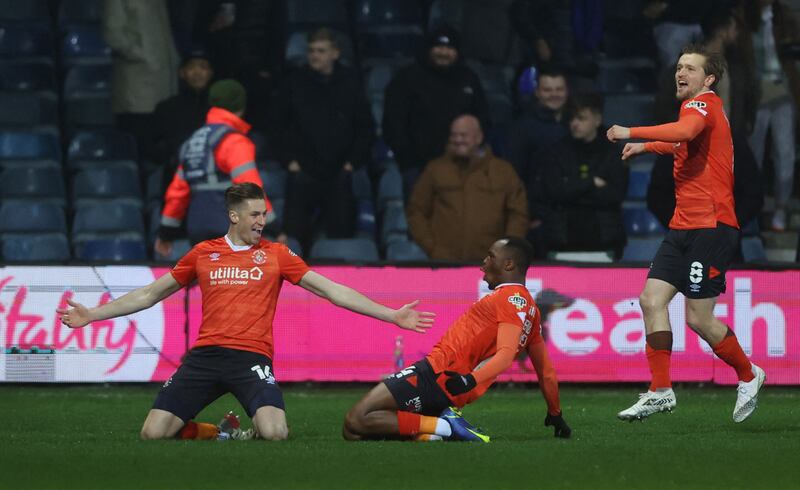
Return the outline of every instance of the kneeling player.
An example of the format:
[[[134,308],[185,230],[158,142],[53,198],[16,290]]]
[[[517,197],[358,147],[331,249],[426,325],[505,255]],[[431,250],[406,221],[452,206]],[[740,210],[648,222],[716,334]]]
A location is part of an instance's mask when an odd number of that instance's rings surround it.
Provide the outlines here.
[[[525,348],[532,359],[548,409],[545,425],[555,427],[555,437],[569,438],[571,431],[561,415],[556,375],[547,354],[540,327],[540,313],[525,286],[525,278],[532,252],[530,245],[523,239],[513,237],[500,239],[491,246],[481,268],[485,280],[493,292],[471,306],[469,310],[453,323],[429,355],[412,366],[392,375],[376,386],[347,412],[342,435],[349,440],[375,439],[460,440],[489,442],[489,436],[464,420],[456,407],[463,407],[482,396],[500,373],[511,366],[518,353]]]

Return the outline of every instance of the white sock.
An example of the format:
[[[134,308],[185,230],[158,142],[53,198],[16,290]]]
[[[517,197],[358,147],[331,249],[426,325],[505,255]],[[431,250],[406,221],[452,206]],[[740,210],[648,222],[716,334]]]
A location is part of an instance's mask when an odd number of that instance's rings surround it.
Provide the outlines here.
[[[452,431],[450,425],[446,420],[442,418],[438,418],[435,431],[435,434],[441,436],[445,437],[449,437],[452,435]]]

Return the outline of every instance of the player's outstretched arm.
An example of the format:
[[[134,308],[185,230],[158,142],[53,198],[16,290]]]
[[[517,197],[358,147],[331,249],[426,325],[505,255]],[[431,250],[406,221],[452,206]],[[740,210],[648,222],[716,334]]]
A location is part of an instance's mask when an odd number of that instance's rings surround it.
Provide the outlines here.
[[[80,328],[92,322],[131,314],[149,308],[178,290],[182,287],[169,272],[150,284],[135,290],[113,301],[95,308],[89,308],[77,302],[68,299],[67,303],[73,308],[60,308],[55,311],[61,316],[62,323],[71,328]]]
[[[305,289],[327,300],[336,305],[358,313],[397,325],[401,328],[423,333],[432,326],[435,314],[431,312],[424,312],[414,309],[420,301],[415,301],[397,309],[390,308],[373,301],[357,291],[344,285],[337,283],[314,271],[309,271],[303,277],[298,284]]]

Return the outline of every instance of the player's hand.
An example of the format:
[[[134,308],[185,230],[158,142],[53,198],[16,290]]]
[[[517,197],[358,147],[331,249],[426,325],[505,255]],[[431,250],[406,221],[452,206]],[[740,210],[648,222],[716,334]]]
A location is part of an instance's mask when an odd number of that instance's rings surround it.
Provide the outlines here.
[[[88,308],[82,304],[73,301],[67,298],[66,303],[73,308],[69,309],[65,308],[57,308],[56,311],[61,317],[62,323],[70,328],[79,328],[86,325],[92,321]]]
[[[645,153],[645,143],[627,143],[622,150],[622,154],[621,159],[626,160],[640,154]]]
[[[425,333],[427,329],[432,326],[435,317],[435,313],[418,311],[414,309],[419,303],[419,299],[414,302],[407,304],[395,311],[394,318],[394,323],[401,328],[410,330],[421,333]]]
[[[551,415],[548,413],[544,421],[545,426],[554,426],[554,437],[561,438],[570,438],[571,434],[571,429],[564,420],[561,414],[557,415]]]
[[[623,139],[630,139],[630,128],[624,127],[617,125],[613,125],[607,132],[607,137],[610,142],[616,142]]]
[[[445,383],[445,386],[448,392],[453,395],[460,395],[468,392],[474,388],[478,384],[472,374],[463,375],[452,371],[444,371],[448,378]]]

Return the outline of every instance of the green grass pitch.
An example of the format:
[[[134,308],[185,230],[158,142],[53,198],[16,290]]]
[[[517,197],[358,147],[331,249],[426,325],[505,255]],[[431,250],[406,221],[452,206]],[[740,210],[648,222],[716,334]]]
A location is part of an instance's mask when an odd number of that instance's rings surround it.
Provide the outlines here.
[[[536,387],[499,387],[465,410],[465,418],[485,429],[494,438],[492,444],[383,442],[348,443],[340,438],[342,415],[369,387],[284,386],[291,439],[280,444],[261,441],[138,441],[138,431],[157,391],[158,386],[28,386],[0,385],[0,488],[129,488],[146,489],[177,488],[287,489],[302,488],[447,489],[647,488],[760,489],[800,488],[800,389],[765,387],[756,414],[740,425],[730,419],[736,391],[731,387],[677,387],[678,405],[674,414],[659,414],[640,424],[617,421],[614,413],[634,402],[639,386],[604,387],[588,386],[562,386],[564,416],[573,428],[572,440],[554,440],[551,428],[542,427],[545,405]],[[217,422],[225,411],[239,408],[234,398],[225,396],[206,409],[197,420]]]

